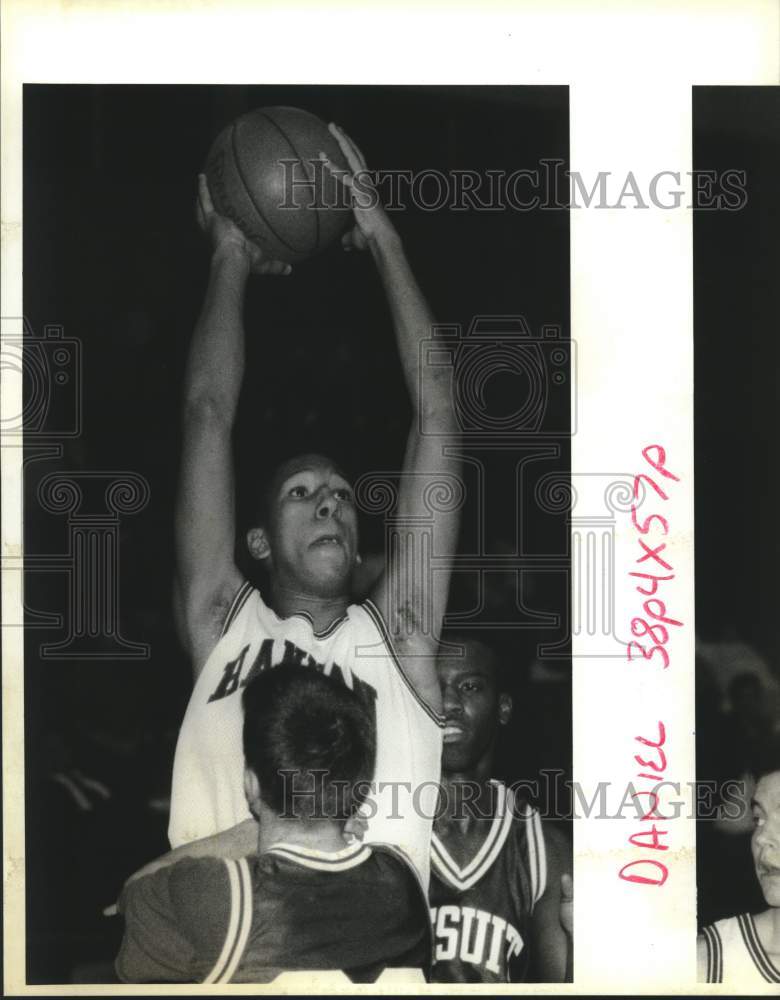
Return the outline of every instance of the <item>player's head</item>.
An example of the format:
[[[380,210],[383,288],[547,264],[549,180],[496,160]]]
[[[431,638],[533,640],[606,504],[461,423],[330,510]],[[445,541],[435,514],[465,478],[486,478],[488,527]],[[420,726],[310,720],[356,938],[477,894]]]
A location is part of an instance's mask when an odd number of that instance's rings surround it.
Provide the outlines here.
[[[745,717],[749,717],[762,714],[766,703],[766,696],[761,678],[755,673],[751,671],[746,671],[738,674],[729,682],[728,693],[733,711],[738,715]]]
[[[366,798],[374,767],[375,741],[373,721],[365,707],[353,691],[308,667],[281,666],[260,672],[247,683],[243,696],[244,715],[243,742],[245,761],[245,789],[249,806],[256,815],[265,807],[276,816],[301,821],[345,821]]]
[[[780,907],[780,765],[773,770],[767,769],[756,773],[756,785],[752,802],[754,829],[751,841],[751,845],[756,873],[767,903],[774,907]]]
[[[486,772],[479,777],[488,777],[499,727],[508,723],[512,709],[512,700],[503,681],[503,674],[496,651],[484,642],[469,636],[445,634],[437,661],[437,669],[442,695],[445,720],[442,765],[444,773]],[[451,646],[464,648],[460,657],[457,650],[450,650]]]
[[[280,463],[261,492],[258,508],[253,518],[254,523],[247,533],[247,542],[250,553],[255,559],[263,560],[271,574],[282,586],[323,597],[339,596],[348,588],[358,551],[357,514],[350,482],[336,463],[323,455],[303,454]]]

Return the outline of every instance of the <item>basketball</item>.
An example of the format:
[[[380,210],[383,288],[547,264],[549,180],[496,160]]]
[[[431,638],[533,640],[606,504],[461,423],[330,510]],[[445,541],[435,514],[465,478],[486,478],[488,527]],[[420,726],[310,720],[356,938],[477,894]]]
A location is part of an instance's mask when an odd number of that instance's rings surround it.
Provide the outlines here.
[[[352,222],[349,194],[318,159],[323,151],[335,167],[347,169],[347,164],[338,144],[323,121],[305,110],[289,107],[268,107],[254,110],[237,118],[218,135],[209,152],[204,170],[216,211],[232,220],[269,258],[292,263],[304,260],[320,252],[340,237]]]

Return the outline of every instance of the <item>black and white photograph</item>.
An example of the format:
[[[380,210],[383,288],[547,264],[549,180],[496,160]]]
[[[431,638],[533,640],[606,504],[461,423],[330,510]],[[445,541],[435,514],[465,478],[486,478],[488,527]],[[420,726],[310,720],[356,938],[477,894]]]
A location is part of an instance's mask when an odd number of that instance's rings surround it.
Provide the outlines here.
[[[780,599],[776,570],[778,547],[774,526],[780,495],[776,449],[779,378],[777,333],[780,304],[778,291],[780,202],[776,183],[780,164],[780,87],[721,87],[693,88],[694,165],[743,178],[743,192],[731,211],[702,211],[694,218],[694,339],[695,369],[697,624],[696,683],[698,811],[697,867],[699,942],[699,981],[750,989],[780,983],[780,648],[776,614]]]
[[[780,10],[772,0],[636,0],[335,5],[276,0],[68,0],[5,0],[2,10],[0,438],[1,442],[4,995],[344,994],[694,995],[775,993],[780,979],[780,649],[777,616],[778,221]]]
[[[348,982],[564,982],[572,977],[571,816],[564,793],[571,776],[570,564],[567,513],[573,360],[569,334],[568,89],[564,87],[30,85],[24,87],[25,683],[27,980],[31,983],[266,983],[289,971],[338,971]]]

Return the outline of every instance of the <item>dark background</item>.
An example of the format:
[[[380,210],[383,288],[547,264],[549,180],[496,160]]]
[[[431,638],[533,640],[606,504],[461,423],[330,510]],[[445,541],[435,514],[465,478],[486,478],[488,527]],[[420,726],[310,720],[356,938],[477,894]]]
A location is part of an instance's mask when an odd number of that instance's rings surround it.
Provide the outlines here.
[[[693,168],[746,171],[747,203],[740,211],[699,211],[694,214],[695,521],[697,653],[697,775],[700,780],[723,782],[742,778],[756,767],[780,767],[780,716],[777,698],[780,658],[777,512],[780,508],[777,442],[779,369],[778,347],[780,232],[780,88],[696,87],[693,91]],[[748,824],[721,823],[701,818],[697,829],[699,917],[702,924],[747,910],[755,912],[766,907],[753,872]]]
[[[190,690],[190,669],[173,635],[170,596],[173,567],[172,514],[179,449],[178,409],[186,347],[204,292],[208,258],[194,221],[195,178],[213,138],[235,116],[255,107],[283,104],[303,107],[342,125],[362,147],[370,165],[387,169],[535,169],[542,157],[568,162],[568,97],[567,88],[171,87],[26,86],[24,93],[24,302],[32,338],[54,323],[82,345],[83,432],[64,441],[62,458],[36,459],[33,435],[26,438],[25,546],[28,557],[65,555],[69,545],[66,519],[43,509],[36,491],[44,476],[56,471],[135,472],[149,483],[150,500],[143,510],[121,518],[119,628],[125,640],[150,644],[148,660],[43,658],[40,646],[65,638],[63,630],[35,627],[39,612],[69,613],[66,575],[41,568],[27,573],[25,678],[27,787],[28,975],[31,982],[80,981],[106,974],[99,964],[113,957],[121,922],[100,916],[132,869],[166,849],[166,806],[175,736]],[[368,256],[344,255],[337,247],[296,268],[291,278],[253,280],[247,302],[248,366],[236,441],[239,490],[244,493],[269,461],[302,448],[326,450],[358,472],[399,469],[410,412],[381,289]],[[523,314],[533,332],[550,323],[569,336],[569,232],[567,211],[425,212],[411,208],[393,217],[438,321],[467,326],[475,315]],[[499,640],[516,702],[515,725],[506,739],[501,770],[507,778],[531,778],[543,767],[571,775],[571,705],[569,664],[564,655],[544,669],[532,668],[539,643],[566,641],[568,580],[560,571],[528,576],[522,598],[529,607],[558,615],[556,626],[501,633]],[[568,545],[566,511],[544,512],[514,493],[512,452],[495,456],[486,519],[486,553],[534,552],[566,561]],[[519,619],[513,573],[492,574],[483,619]],[[490,382],[490,406],[505,414],[527,390],[521,378],[498,375]],[[550,400],[545,425],[569,427],[568,388]],[[458,573],[452,602],[457,611],[474,608],[474,578]],[[538,475],[557,470],[568,475],[568,441],[557,437],[558,456],[536,465]],[[382,526],[377,519],[364,525],[364,547],[381,552]],[[463,547],[473,552],[476,530],[472,503],[464,515]],[[523,540],[518,544],[519,507],[523,508]]]

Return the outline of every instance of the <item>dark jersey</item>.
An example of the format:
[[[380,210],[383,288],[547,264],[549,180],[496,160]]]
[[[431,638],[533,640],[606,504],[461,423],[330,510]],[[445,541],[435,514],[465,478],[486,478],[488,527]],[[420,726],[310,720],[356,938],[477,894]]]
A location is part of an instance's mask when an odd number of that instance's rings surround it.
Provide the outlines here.
[[[530,930],[534,906],[546,889],[546,855],[540,817],[529,805],[515,801],[511,791],[499,782],[493,782],[497,789],[496,812],[492,821],[484,821],[489,832],[476,854],[464,868],[459,867],[449,853],[444,838],[434,830],[432,844],[432,870],[429,896],[434,940],[434,961],[431,978],[434,982],[519,982],[525,980],[528,973]]]
[[[208,858],[185,859],[128,884],[119,903],[126,922],[125,934],[115,968],[124,982],[270,982],[283,972],[299,970],[341,970],[354,982],[373,982],[386,968],[429,970],[431,949],[427,904],[421,884],[410,863],[396,849],[358,844],[336,853],[325,853],[287,844],[277,844],[261,855],[237,861]],[[417,972],[417,981],[423,982],[423,972]]]

